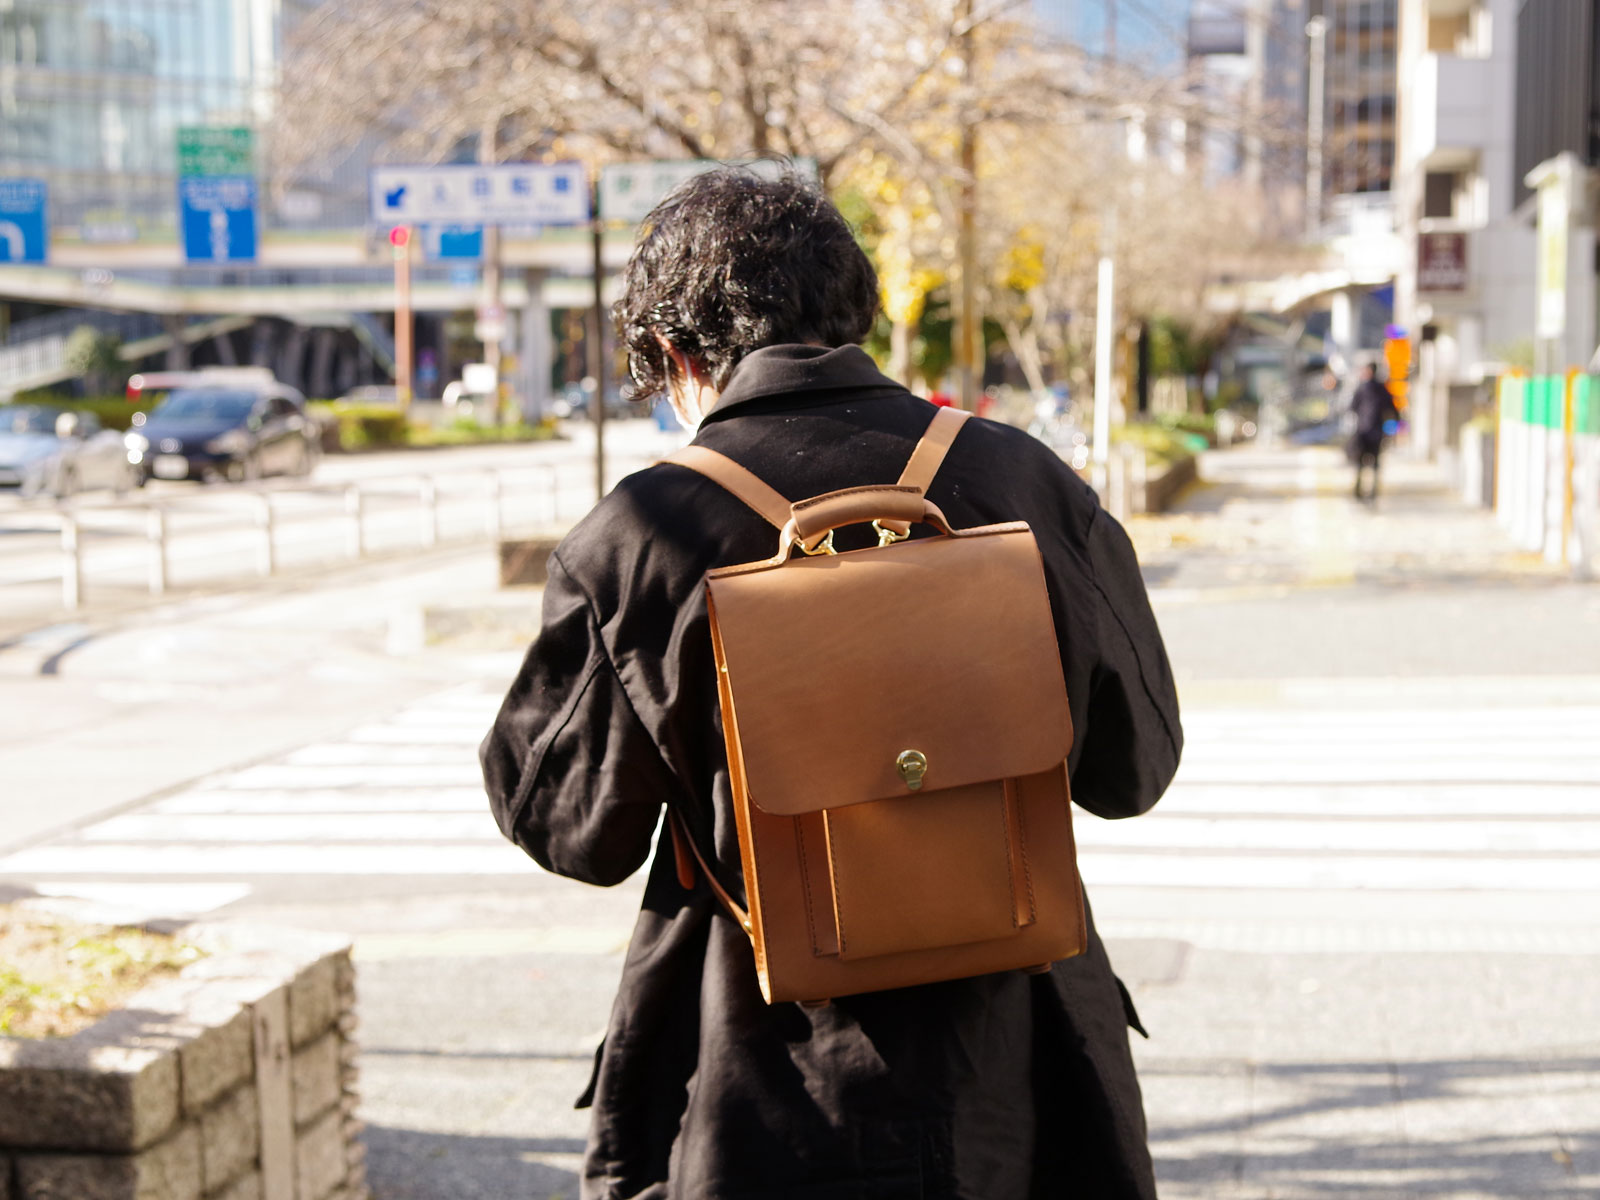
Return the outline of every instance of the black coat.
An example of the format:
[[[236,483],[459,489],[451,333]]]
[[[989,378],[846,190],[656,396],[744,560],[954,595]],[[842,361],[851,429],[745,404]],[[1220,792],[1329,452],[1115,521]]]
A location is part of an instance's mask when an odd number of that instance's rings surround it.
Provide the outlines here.
[[[1351,400],[1351,409],[1355,417],[1354,440],[1364,452],[1372,453],[1380,449],[1385,437],[1385,424],[1399,416],[1392,394],[1384,383],[1374,378],[1359,384]]]
[[[1153,1197],[1154,1184],[1126,1027],[1138,1021],[1092,927],[1090,952],[1037,977],[1017,972],[843,999],[819,1011],[761,1000],[749,941],[701,883],[688,893],[677,882],[668,841],[655,857],[589,1096],[594,1106],[582,1196],[609,1198],[900,1200],[904,1198]],[[548,870],[603,886],[624,880],[647,860],[664,803],[679,804],[730,884],[741,879],[702,580],[709,567],[770,557],[778,534],[718,485],[678,465],[658,465],[627,478],[556,549],[544,598],[544,624],[481,751],[487,787],[500,828]],[[1181,743],[1173,679],[1127,536],[1053,452],[1017,430],[980,419],[963,428],[929,494],[957,527],[1024,518],[1032,524],[1044,555],[1075,731],[1071,779],[1078,804],[1104,817],[1130,817],[1154,805],[1176,769]],[[747,357],[695,439],[748,467],[790,499],[896,478],[935,410],[877,372],[861,349],[777,345]],[[839,534],[841,550],[869,536],[857,531]]]

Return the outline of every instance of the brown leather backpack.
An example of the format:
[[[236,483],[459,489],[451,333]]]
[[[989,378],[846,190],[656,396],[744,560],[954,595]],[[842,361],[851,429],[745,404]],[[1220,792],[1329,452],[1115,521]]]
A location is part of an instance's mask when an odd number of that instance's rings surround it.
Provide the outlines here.
[[[681,882],[692,887],[696,860],[721,901],[751,936],[762,994],[769,1001],[822,1002],[834,997],[1019,968],[1038,970],[1085,949],[1085,919],[1075,857],[1066,762],[1073,734],[1041,557],[1030,528],[1022,521],[955,531],[924,494],[967,413],[943,408],[934,418],[897,485],[848,488],[792,504],[743,467],[704,447],[690,447],[667,459],[708,476],[781,529],[773,558],[709,571],[706,586],[748,911],[729,896],[675,814],[669,819]],[[879,546],[835,554],[833,529],[870,520],[879,531]],[[906,540],[912,523],[928,523],[943,536]]]

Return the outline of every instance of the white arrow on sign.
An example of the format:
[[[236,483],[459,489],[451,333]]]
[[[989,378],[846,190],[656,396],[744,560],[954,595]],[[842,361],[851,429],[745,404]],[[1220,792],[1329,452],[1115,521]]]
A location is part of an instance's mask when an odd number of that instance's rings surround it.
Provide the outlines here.
[[[3,240],[7,248],[6,260],[15,262],[24,260],[26,256],[26,240],[23,230],[16,223],[9,221],[0,221],[0,240]]]

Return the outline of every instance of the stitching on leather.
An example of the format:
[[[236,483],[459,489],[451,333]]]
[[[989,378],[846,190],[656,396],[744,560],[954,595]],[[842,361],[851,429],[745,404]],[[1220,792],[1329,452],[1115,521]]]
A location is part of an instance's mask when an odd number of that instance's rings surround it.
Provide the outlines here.
[[[802,817],[793,817],[793,821],[796,836],[808,929],[811,940],[814,957],[823,957],[818,942],[812,890],[808,867],[804,821]]]
[[[795,515],[817,505],[840,499],[878,493],[888,493],[921,496],[921,490],[912,486],[890,485],[866,485],[857,487],[842,489],[794,503],[790,508]]]
[[[1020,917],[1016,910],[1015,869],[1014,871],[1007,794],[1015,791],[1012,779],[1002,780],[1002,792],[1001,817],[1003,837],[1002,846],[1008,874],[1008,885],[1013,911],[1013,929],[1021,929]]]
[[[827,840],[830,875],[833,890],[837,937],[838,938],[840,958],[844,959],[847,949],[847,941],[844,925],[844,908],[840,888],[840,876],[835,859],[831,830]]]
[[[1018,836],[1020,844],[1020,855],[1023,865],[1024,879],[1029,908],[1029,915],[1035,922],[1038,918],[1037,907],[1031,876],[1031,866],[1028,854],[1028,840],[1025,823],[1025,813],[1026,807],[1022,800],[1021,791],[1021,783],[1019,779],[1017,786],[1017,814]]]

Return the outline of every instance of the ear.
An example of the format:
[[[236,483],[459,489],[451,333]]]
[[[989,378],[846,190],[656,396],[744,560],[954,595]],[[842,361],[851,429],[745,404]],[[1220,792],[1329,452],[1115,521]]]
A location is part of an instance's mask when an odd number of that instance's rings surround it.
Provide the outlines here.
[[[666,354],[676,374],[687,387],[694,387],[702,373],[698,365],[687,355],[679,350],[658,333],[656,337]]]

